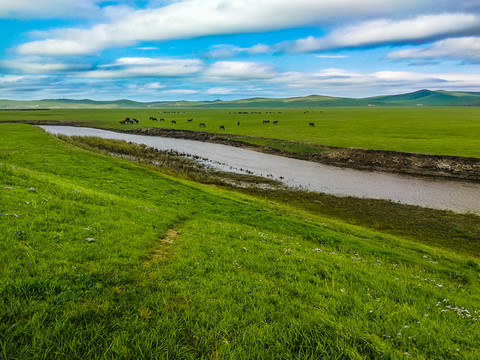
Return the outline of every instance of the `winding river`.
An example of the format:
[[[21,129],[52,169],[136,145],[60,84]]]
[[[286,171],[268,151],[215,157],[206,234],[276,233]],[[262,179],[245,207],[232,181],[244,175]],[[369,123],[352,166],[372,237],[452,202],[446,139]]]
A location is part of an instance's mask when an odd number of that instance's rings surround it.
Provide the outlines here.
[[[40,126],[46,131],[53,134],[62,134],[70,136],[95,136],[104,138],[125,140],[134,143],[143,144],[162,150],[173,150],[191,155],[209,159],[209,163],[223,170],[237,171],[249,171],[256,175],[277,179],[289,186],[319,192],[342,196],[350,196],[377,199],[384,199],[400,203],[438,209],[455,211],[461,213],[475,213],[480,215],[480,184],[460,181],[417,177],[387,173],[365,171],[335,167],[307,161],[266,154],[224,145],[181,139],[119,133],[99,129],[65,126]]]

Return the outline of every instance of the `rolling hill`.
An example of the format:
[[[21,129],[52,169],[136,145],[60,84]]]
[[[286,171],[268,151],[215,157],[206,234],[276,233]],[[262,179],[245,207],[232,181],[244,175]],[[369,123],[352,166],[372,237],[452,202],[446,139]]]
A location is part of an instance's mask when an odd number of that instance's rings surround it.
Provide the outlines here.
[[[140,102],[124,99],[112,101],[98,101],[87,99],[80,100],[66,99],[50,99],[26,101],[0,100],[0,109],[6,110],[11,109],[32,109],[30,110],[49,108],[175,108],[236,108],[240,107],[257,108],[294,108],[327,107],[400,106],[480,106],[480,92],[465,92],[423,89],[418,91],[404,94],[357,98],[333,97],[317,95],[313,95],[302,97],[280,98],[253,98],[229,101],[216,100],[212,101],[174,101]]]

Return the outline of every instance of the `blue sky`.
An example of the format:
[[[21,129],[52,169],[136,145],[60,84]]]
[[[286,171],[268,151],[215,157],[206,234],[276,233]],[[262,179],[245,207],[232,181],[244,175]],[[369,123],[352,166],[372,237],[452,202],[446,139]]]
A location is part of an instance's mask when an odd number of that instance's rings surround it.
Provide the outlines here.
[[[298,0],[287,2],[276,0],[160,0],[129,1],[73,0],[0,0],[0,99],[30,100],[53,98],[112,100],[126,98],[139,101],[236,99],[254,97],[288,97],[315,94],[334,96],[361,97],[409,92],[425,88],[480,92],[480,0]]]

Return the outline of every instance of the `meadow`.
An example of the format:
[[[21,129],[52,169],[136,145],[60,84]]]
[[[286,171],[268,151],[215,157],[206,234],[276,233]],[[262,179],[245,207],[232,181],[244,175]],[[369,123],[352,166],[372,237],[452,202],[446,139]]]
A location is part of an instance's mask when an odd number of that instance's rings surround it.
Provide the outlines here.
[[[323,151],[318,145],[384,150],[441,155],[450,155],[480,158],[480,111],[478,107],[406,107],[398,108],[364,107],[362,108],[262,109],[170,109],[166,110],[152,109],[54,109],[46,111],[0,111],[0,120],[28,120],[73,121],[89,126],[116,129],[154,127],[223,133],[227,137],[231,134],[237,136],[235,140],[296,152],[308,152]],[[122,125],[118,122],[128,117],[138,119],[140,123]],[[149,117],[164,118],[165,122],[151,121]],[[200,128],[199,123],[206,123],[206,128]],[[269,120],[269,124],[263,124],[263,120]],[[226,130],[220,130],[220,125],[224,126]],[[314,127],[308,125],[314,123]]]
[[[341,219],[341,210],[326,215],[327,199],[310,207],[281,196],[268,197],[254,188],[243,194],[217,184],[201,184],[185,174],[179,178],[173,170],[165,172],[150,165],[107,155],[44,133],[41,129],[23,124],[0,124],[0,358],[7,359],[304,359],[335,358],[368,359],[414,358],[475,359],[480,358],[480,305],[478,241],[478,222],[473,222],[460,248],[442,241],[451,235],[436,233],[432,242],[428,231],[405,236],[365,227],[351,208],[346,212],[359,221],[354,226]],[[119,129],[118,118],[137,117],[144,126],[154,114],[114,111],[52,111],[45,112],[51,119],[76,121]],[[259,127],[256,116],[230,114],[236,133]],[[446,212],[427,212],[422,216],[443,217],[454,223],[457,216],[467,222],[479,217],[456,215]],[[465,144],[477,140],[469,131],[479,123],[465,121],[457,133],[465,132]],[[206,113],[198,121],[222,122],[229,127],[223,116]],[[18,117],[47,117],[39,112],[23,112]],[[305,142],[316,142],[312,128],[307,128]],[[342,141],[341,136],[327,135],[319,141]],[[7,112],[2,117],[16,118],[16,112]],[[191,117],[187,112],[174,115],[184,119]],[[458,150],[466,156],[468,145]],[[315,117],[315,131],[322,128]],[[374,135],[365,140],[373,145]],[[287,132],[283,136],[304,136]]]

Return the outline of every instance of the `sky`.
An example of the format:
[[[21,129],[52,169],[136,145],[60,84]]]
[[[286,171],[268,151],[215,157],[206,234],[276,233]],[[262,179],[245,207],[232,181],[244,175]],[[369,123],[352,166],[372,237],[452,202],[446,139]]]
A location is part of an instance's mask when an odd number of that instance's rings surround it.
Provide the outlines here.
[[[431,90],[480,91],[480,0],[474,0],[142,0],[106,1],[94,0],[0,0],[0,99],[31,100],[60,98],[104,100],[130,99],[138,101],[213,100],[230,100],[257,97],[275,98],[305,96],[312,94],[360,98],[372,96],[405,93],[426,88]]]

